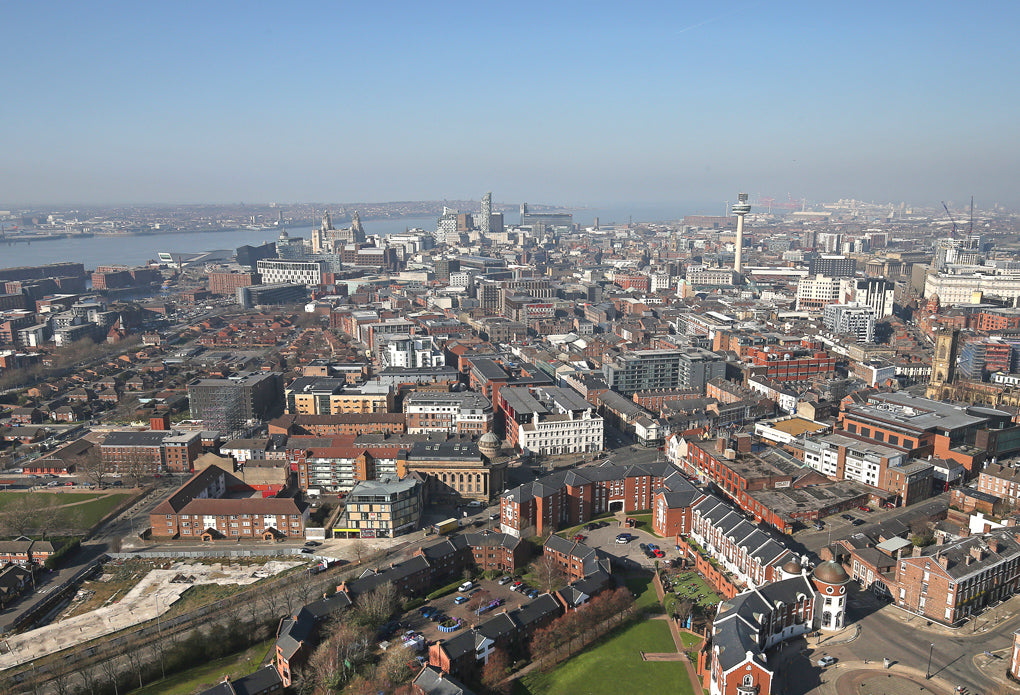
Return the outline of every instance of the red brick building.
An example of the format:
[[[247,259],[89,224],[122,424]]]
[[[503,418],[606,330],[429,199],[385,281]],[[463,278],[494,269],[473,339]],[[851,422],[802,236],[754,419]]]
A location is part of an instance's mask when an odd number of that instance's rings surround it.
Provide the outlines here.
[[[655,491],[663,487],[665,478],[675,471],[670,464],[664,462],[630,466],[620,465],[585,468],[555,473],[508,491],[501,496],[501,530],[516,536],[544,535],[565,526],[583,523],[597,515],[615,511],[631,512],[651,509]]]

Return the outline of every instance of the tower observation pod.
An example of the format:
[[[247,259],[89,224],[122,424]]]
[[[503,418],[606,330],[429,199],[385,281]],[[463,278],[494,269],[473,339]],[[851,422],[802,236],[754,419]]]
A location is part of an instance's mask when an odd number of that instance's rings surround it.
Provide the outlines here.
[[[737,217],[737,229],[735,249],[734,270],[738,273],[742,271],[743,225],[745,215],[749,213],[751,209],[748,199],[748,193],[738,193],[738,202],[732,206],[732,211]]]

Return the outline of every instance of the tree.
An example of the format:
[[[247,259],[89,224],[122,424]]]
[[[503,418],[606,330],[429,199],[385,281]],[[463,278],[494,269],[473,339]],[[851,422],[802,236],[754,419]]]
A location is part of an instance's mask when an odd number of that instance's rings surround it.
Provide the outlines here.
[[[470,596],[467,606],[469,610],[477,613],[480,607],[489,603],[491,599],[491,594],[488,590],[480,589]]]
[[[934,543],[934,530],[931,524],[923,520],[916,520],[911,526],[912,535],[910,540],[916,547],[925,547]]]
[[[691,614],[694,604],[692,600],[684,598],[686,599],[680,599],[675,602],[673,608],[673,617],[677,620],[681,622],[685,621]]]
[[[510,695],[512,688],[512,682],[506,679],[510,671],[511,662],[507,654],[502,648],[497,648],[489,655],[488,659],[481,672],[481,682],[490,692],[502,695]]]
[[[407,649],[399,646],[393,646],[385,652],[380,660],[377,670],[377,676],[382,675],[390,686],[397,686],[405,683],[411,679],[414,674],[412,653]]]
[[[79,472],[89,479],[97,488],[102,488],[105,480],[113,472],[113,468],[111,464],[103,459],[99,447],[92,444],[79,461],[78,468]]]
[[[566,583],[567,576],[563,567],[550,555],[545,555],[531,563],[530,568],[531,572],[536,578],[542,591],[548,593],[559,588]]]
[[[351,544],[350,549],[354,553],[358,563],[360,564],[363,558],[367,553],[369,549],[367,544],[363,540],[357,539]]]
[[[363,625],[376,627],[387,621],[396,609],[398,605],[398,598],[396,590],[392,582],[385,582],[359,598],[354,612],[357,621]]]
[[[367,660],[369,652],[369,634],[368,629],[345,620],[332,621],[322,632],[329,635],[311,655],[306,672],[309,680],[316,688],[322,691],[338,690],[344,687],[356,673],[356,669]]]

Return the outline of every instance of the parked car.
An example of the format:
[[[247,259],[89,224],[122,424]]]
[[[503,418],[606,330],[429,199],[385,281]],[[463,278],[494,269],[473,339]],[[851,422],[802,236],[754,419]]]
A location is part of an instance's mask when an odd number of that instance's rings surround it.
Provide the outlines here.
[[[523,581],[517,580],[513,582],[510,588],[513,591],[519,591],[525,586]]]
[[[470,599],[466,596],[459,596],[454,599],[454,603],[458,605],[465,603]]]
[[[817,665],[820,667],[826,667],[836,662],[836,658],[831,656],[824,656],[817,661]]]
[[[302,548],[300,552],[304,554],[312,554],[314,551],[310,548]]]
[[[584,541],[587,537],[582,534],[576,534],[573,538],[574,541],[579,543]]]
[[[536,589],[531,589],[524,593],[530,598],[533,599],[537,598],[540,594],[539,593]]]
[[[649,546],[647,544],[643,543],[639,543],[639,546],[637,547],[643,551],[647,550]]]
[[[873,510],[868,506],[864,505],[860,505],[859,507],[858,505],[858,509],[865,512],[870,512]]]
[[[865,522],[864,520],[857,518],[859,519],[855,519],[850,523],[854,526],[859,526],[864,524]]]
[[[498,585],[502,586],[507,584],[514,580],[509,576],[503,576],[497,581]]]
[[[499,519],[500,517],[499,513],[494,513],[489,515],[489,520],[494,521]]]
[[[304,543],[305,547],[317,547],[321,545],[321,542],[311,540]]]
[[[844,514],[840,516],[845,520],[849,521],[853,521],[855,518],[853,515],[849,514]]]
[[[665,556],[665,554],[661,549],[657,548],[652,551],[655,557],[657,558],[661,558]]]

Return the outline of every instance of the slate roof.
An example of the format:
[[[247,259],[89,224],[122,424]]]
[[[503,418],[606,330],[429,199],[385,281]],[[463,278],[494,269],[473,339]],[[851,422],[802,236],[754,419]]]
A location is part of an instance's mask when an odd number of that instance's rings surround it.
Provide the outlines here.
[[[426,695],[474,695],[474,693],[461,683],[449,675],[434,667],[426,665],[418,675],[413,679],[412,684]]]

